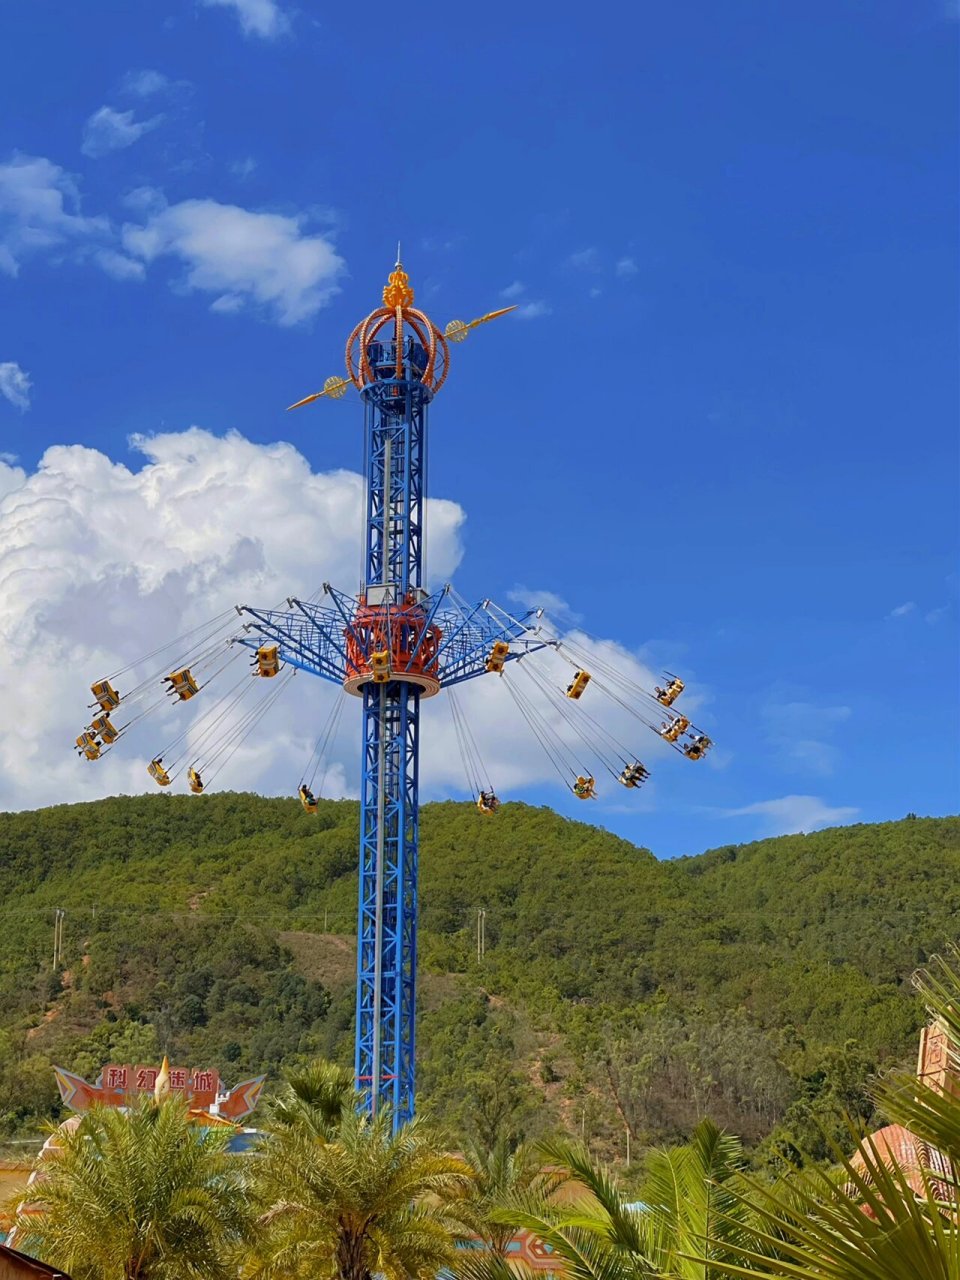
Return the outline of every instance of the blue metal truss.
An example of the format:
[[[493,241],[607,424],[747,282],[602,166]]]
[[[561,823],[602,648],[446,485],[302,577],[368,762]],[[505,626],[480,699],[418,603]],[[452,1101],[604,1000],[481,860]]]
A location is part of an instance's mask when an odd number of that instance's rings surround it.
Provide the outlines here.
[[[374,380],[363,387],[366,488],[365,507],[365,580],[357,599],[324,584],[322,603],[290,598],[286,611],[239,607],[248,620],[237,642],[254,649],[271,640],[286,663],[330,681],[345,684],[363,700],[355,1074],[365,1106],[372,1114],[389,1105],[397,1128],[414,1114],[419,764],[419,703],[428,692],[482,675],[495,641],[519,645],[506,658],[507,662],[543,645],[528,628],[533,610],[518,620],[487,601],[467,606],[447,586],[429,596],[422,588],[427,412],[433,393],[419,381],[428,361],[425,350],[414,338],[403,339],[403,377],[398,379],[394,342],[370,342],[367,353]],[[393,624],[409,640],[405,662],[391,652],[390,678],[381,684],[365,678],[375,647],[394,635]],[[436,649],[425,668],[422,646],[428,642]]]
[[[361,808],[355,1075],[358,1087],[375,1111],[382,1103],[390,1103],[397,1126],[410,1120],[414,1110],[414,1081],[418,846],[419,689],[408,684],[393,682],[386,686],[366,685],[363,696],[363,786]]]
[[[267,640],[279,644],[282,661],[340,685],[347,679],[346,637],[353,637],[369,660],[371,644],[354,624],[358,601],[325,583],[323,592],[332,602],[329,606],[290,598],[290,610],[261,610],[241,605],[242,613],[252,619],[236,642],[255,650]],[[442,634],[437,653],[437,675],[442,687],[453,685],[485,673],[487,657],[496,641],[520,642],[522,647],[506,656],[509,662],[542,645],[531,636],[528,624],[535,612],[527,611],[519,619],[500,611],[487,600],[468,607],[455,599],[448,585],[431,595],[422,595],[420,604],[425,616],[424,635],[430,626],[437,626]],[[405,674],[416,667],[419,648],[414,646],[409,662],[396,668],[397,674]],[[388,604],[385,617],[391,616]]]

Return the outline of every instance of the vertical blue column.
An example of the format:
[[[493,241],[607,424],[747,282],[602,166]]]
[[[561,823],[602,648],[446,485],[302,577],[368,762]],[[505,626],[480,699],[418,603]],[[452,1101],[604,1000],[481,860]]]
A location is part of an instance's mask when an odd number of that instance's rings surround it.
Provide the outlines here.
[[[357,1084],[371,1113],[390,1105],[396,1128],[410,1120],[414,1114],[418,837],[419,688],[394,679],[382,685],[368,684],[363,688],[363,722],[358,925],[357,1020],[355,1066]],[[370,606],[399,604],[422,585],[424,466],[427,408],[432,393],[422,386],[408,362],[403,380],[395,379],[395,350],[388,342],[369,354],[377,380],[363,389],[368,465],[366,505],[365,593]]]
[[[355,1068],[358,1086],[372,1112],[389,1103],[398,1126],[413,1118],[414,1092],[418,844],[418,775],[419,689],[405,683],[391,682],[384,685],[366,685],[363,700],[363,779],[361,801],[358,949],[357,1026]]]

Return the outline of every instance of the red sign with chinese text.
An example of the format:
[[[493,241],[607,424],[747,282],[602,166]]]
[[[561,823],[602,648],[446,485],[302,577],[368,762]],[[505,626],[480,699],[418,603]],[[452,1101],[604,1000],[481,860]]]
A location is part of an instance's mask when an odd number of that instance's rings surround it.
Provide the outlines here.
[[[171,1066],[169,1070],[169,1091],[185,1094],[193,1107],[205,1107],[213,1105],[220,1091],[220,1080],[217,1072],[209,1069],[193,1069]],[[104,1089],[129,1095],[142,1092],[154,1092],[160,1067],[144,1064],[139,1065],[109,1064],[102,1069],[101,1084]]]

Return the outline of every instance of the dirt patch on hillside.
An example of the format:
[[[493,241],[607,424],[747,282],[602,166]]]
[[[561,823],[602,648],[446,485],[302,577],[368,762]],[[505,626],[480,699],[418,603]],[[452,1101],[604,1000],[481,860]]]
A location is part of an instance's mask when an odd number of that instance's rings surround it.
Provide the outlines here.
[[[331,934],[321,934],[302,931],[284,931],[278,935],[280,943],[293,953],[295,967],[302,976],[310,980],[320,982],[333,992],[354,985],[356,978],[356,942],[353,937]]]
[[[333,993],[341,993],[356,986],[356,939],[352,936],[316,933],[304,931],[285,931],[278,934],[279,942],[292,953],[296,970],[305,978],[321,983]],[[418,978],[420,1008],[431,1011],[457,996],[460,988],[457,975],[422,973]]]

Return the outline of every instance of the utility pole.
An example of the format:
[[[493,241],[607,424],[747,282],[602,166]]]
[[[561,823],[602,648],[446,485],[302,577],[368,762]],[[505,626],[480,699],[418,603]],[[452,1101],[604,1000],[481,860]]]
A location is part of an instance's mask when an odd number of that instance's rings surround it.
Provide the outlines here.
[[[56,969],[62,958],[63,920],[66,912],[63,909],[55,908],[54,929],[53,954],[53,969]]]
[[[478,964],[482,962],[485,956],[485,917],[486,913],[484,908],[479,908],[477,914],[477,958]]]

